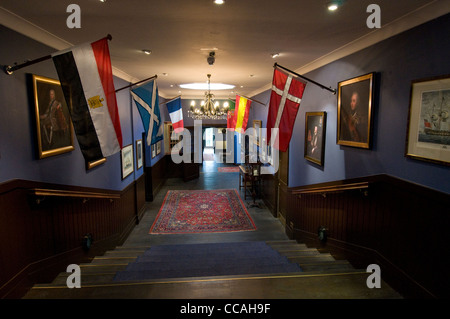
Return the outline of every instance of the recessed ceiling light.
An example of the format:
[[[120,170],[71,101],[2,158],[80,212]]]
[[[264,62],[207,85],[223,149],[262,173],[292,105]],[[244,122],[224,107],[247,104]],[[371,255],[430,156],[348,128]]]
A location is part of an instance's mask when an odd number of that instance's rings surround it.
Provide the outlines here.
[[[270,55],[272,56],[270,57],[275,58],[277,57],[281,54],[277,53],[274,53]]]
[[[328,10],[331,11],[336,11],[339,7],[339,3],[337,2],[332,2],[328,4]]]
[[[208,83],[189,83],[187,84],[181,84],[179,85],[181,88],[197,90],[208,90]],[[210,83],[210,89],[213,90],[220,90],[231,89],[235,87],[235,86],[230,84],[214,83]]]
[[[214,3],[219,5],[224,4],[225,1],[223,0],[214,0]]]
[[[149,55],[153,52],[151,50],[143,49],[142,52],[148,55]]]

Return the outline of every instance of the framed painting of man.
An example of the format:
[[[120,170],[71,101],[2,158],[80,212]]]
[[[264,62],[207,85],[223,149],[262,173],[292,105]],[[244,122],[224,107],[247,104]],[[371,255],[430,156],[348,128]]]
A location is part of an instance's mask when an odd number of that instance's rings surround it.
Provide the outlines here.
[[[337,144],[367,149],[371,148],[371,141],[374,101],[374,81],[375,73],[371,73],[343,81],[338,83],[338,107]]]
[[[41,76],[36,75],[32,75],[33,90],[35,111],[37,137],[38,155],[40,159],[68,152],[74,150],[73,135],[73,128],[68,107],[65,100],[61,86],[59,81]]]
[[[321,166],[325,165],[324,164],[325,139],[326,129],[326,112],[307,112],[305,115],[305,132],[304,153],[304,157],[308,160]]]

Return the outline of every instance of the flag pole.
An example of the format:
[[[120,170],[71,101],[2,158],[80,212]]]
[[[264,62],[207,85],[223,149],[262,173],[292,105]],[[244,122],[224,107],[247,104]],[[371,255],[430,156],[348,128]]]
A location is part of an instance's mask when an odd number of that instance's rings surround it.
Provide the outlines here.
[[[52,55],[46,55],[46,56],[22,63],[23,64],[16,64],[13,66],[4,66],[3,69],[5,73],[9,75],[13,74],[13,72],[22,68],[48,60],[52,58]],[[111,41],[112,39],[112,37],[109,33],[105,38]]]
[[[314,84],[318,85],[318,86],[331,92],[335,95],[336,95],[336,89],[332,89],[321,84],[308,78],[297,73],[282,66],[276,63],[274,64],[274,68],[278,67],[297,76],[302,78]]]
[[[116,94],[117,92],[122,90],[133,86],[141,83],[144,82],[154,79],[158,78],[157,77],[157,75],[155,75],[153,76],[148,78],[134,83],[128,85],[119,89],[115,90]]]
[[[248,97],[241,94],[236,93],[238,94],[237,95],[241,96],[249,100],[260,104],[265,106],[267,104],[265,104],[254,99]]]
[[[175,100],[176,100],[176,99],[181,97],[181,95],[179,95],[167,101],[163,102],[162,102],[158,105],[161,105],[169,103]]]

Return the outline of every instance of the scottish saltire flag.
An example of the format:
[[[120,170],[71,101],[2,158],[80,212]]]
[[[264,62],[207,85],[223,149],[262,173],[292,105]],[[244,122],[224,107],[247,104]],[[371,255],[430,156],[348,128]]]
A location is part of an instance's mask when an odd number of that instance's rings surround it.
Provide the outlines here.
[[[142,85],[135,88],[130,91],[133,99],[137,107],[141,117],[146,135],[147,143],[149,146],[163,139],[163,127],[160,114],[158,90],[156,80],[151,80]]]
[[[119,152],[122,147],[122,135],[114,85],[108,43],[108,39],[104,38],[95,42],[83,44],[51,54],[60,80],[66,102],[69,107],[74,128],[83,156],[87,162],[95,161]]]
[[[182,109],[181,102],[181,98],[176,98],[166,104],[168,109],[169,114],[172,124],[173,130],[177,133],[183,130],[184,126]]]

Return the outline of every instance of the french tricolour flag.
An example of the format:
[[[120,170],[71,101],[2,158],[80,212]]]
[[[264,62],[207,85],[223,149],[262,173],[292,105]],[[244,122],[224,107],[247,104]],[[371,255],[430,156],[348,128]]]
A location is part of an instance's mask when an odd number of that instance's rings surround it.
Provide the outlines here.
[[[104,38],[95,42],[79,45],[53,54],[52,58],[60,80],[66,101],[69,107],[74,128],[83,156],[88,163],[119,152],[122,147],[122,135],[113,79],[108,43],[108,39]]]
[[[177,98],[167,103],[167,106],[170,117],[174,131],[174,132],[178,133],[178,132],[183,130],[184,126],[183,120],[183,116],[181,102],[181,98]]]

